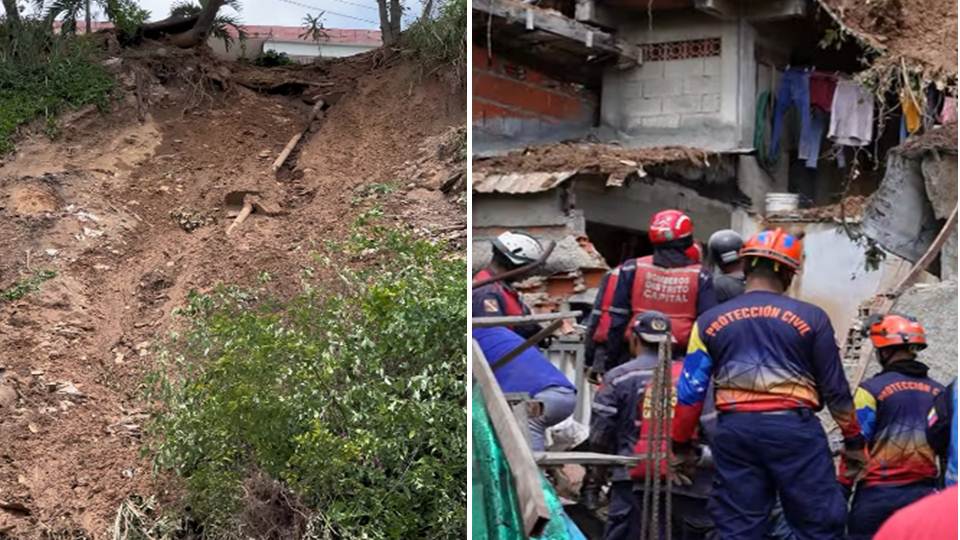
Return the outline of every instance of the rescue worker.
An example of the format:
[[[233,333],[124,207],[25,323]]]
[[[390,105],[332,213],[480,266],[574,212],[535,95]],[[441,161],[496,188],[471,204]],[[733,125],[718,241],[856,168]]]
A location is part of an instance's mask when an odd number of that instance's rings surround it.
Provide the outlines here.
[[[898,510],[932,493],[935,488],[938,472],[936,455],[926,440],[927,417],[935,397],[943,391],[943,386],[927,376],[928,366],[917,360],[917,353],[927,346],[924,328],[913,318],[893,313],[867,321],[867,330],[883,371],[859,385],[854,395],[857,418],[867,445],[868,460],[864,476],[858,482],[848,518],[848,539],[853,540],[870,540],[885,520]],[[841,475],[841,484],[852,486],[850,479]]]
[[[650,393],[649,386],[657,364],[659,343],[672,338],[669,318],[665,314],[655,311],[643,312],[634,322],[628,341],[632,359],[604,373],[603,382],[592,404],[590,433],[591,447],[598,452],[633,456],[643,429],[637,430],[643,423],[642,408],[646,398]],[[604,540],[631,540],[640,536],[641,502],[635,493],[634,483],[626,466],[611,467],[612,483],[607,521],[604,536]]]
[[[697,458],[690,448],[709,384],[713,382],[718,421],[710,444],[715,464],[715,480],[708,507],[719,537],[728,540],[761,537],[777,494],[780,498],[787,521],[798,540],[843,538],[846,520],[846,502],[835,472],[826,436],[814,413],[826,405],[844,435],[843,457],[848,475],[856,478],[865,463],[864,444],[830,320],[822,308],[784,296],[802,262],[802,241],[778,229],[762,231],[747,241],[741,251],[746,279],[745,293],[700,315],[692,329],[688,351],[677,387],[677,402],[672,429],[675,470],[686,470]]]
[[[653,247],[653,255],[630,260],[621,265],[618,279],[612,302],[610,330],[604,347],[609,369],[626,360],[628,351],[622,345],[632,322],[645,311],[656,310],[670,317],[673,334],[678,344],[677,352],[685,350],[692,326],[697,316],[717,304],[710,274],[700,265],[700,250],[693,238],[694,227],[691,218],[679,210],[664,210],[654,215],[649,226],[648,234]]]
[[[602,345],[607,342],[612,321],[612,314],[618,312],[624,315],[628,315],[629,311],[624,309],[616,308],[612,305],[620,273],[620,267],[616,267],[605,274],[600,283],[587,326],[585,344],[585,365],[589,368],[588,377],[592,382],[599,382],[599,377],[606,371],[607,359],[607,349]]]
[[[504,393],[522,393],[543,404],[541,415],[528,419],[531,447],[535,451],[545,451],[545,433],[548,428],[561,422],[573,414],[576,404],[576,387],[535,347],[528,347],[515,358],[506,364],[494,369],[494,376]],[[506,327],[474,328],[472,334],[491,367],[501,358],[523,343],[524,339]]]
[[[473,279],[474,283],[518,268],[536,261],[543,255],[543,248],[538,240],[525,233],[508,231],[501,234],[492,241],[493,254],[490,264],[475,275]],[[472,290],[472,317],[512,316],[530,315],[530,309],[522,301],[517,290],[510,285],[526,276],[520,275],[477,287]],[[531,337],[543,328],[538,324],[530,323],[510,327],[513,331],[525,338]]]
[[[745,282],[741,260],[739,252],[743,244],[742,237],[735,231],[728,229],[723,229],[712,234],[708,241],[708,251],[714,266],[713,285],[718,303],[722,303],[743,293],[745,288]]]
[[[936,453],[942,459],[943,483],[946,487],[957,485],[958,449],[957,385],[957,379],[955,378],[944,391],[934,398],[934,403],[928,415],[927,440]]]

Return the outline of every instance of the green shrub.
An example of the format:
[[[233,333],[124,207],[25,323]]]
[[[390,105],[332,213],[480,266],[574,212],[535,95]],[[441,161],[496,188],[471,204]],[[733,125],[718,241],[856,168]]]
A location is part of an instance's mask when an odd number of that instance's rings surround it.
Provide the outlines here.
[[[265,67],[274,67],[278,66],[289,65],[293,63],[286,53],[278,52],[274,50],[269,50],[260,53],[254,60],[253,63],[258,66]]]
[[[29,277],[16,282],[10,287],[4,290],[0,290],[0,301],[16,301],[33,292],[38,291],[42,283],[57,276],[56,272],[51,270],[39,270]]]
[[[403,37],[405,44],[415,50],[420,57],[428,63],[449,63],[459,70],[465,70],[466,62],[466,42],[467,8],[466,0],[444,0],[439,5],[436,15],[430,14],[423,16],[408,28]]]
[[[95,104],[105,108],[114,80],[98,61],[95,48],[86,36],[53,35],[49,26],[40,20],[27,18],[17,27],[0,20],[0,154],[8,152],[13,148],[12,138],[19,126],[41,117],[50,120],[65,108]]]
[[[244,531],[241,484],[252,475],[263,473],[282,482],[311,513],[308,537],[371,538],[462,538],[465,534],[466,481],[465,382],[466,269],[463,257],[452,257],[439,246],[391,229],[361,228],[339,249],[378,261],[365,271],[337,270],[347,292],[327,294],[309,286],[291,301],[270,300],[262,291],[223,287],[210,295],[192,294],[182,312],[188,328],[169,345],[166,370],[154,374],[150,385],[163,408],[149,429],[157,467],[174,471],[185,480],[189,504],[208,530]]]

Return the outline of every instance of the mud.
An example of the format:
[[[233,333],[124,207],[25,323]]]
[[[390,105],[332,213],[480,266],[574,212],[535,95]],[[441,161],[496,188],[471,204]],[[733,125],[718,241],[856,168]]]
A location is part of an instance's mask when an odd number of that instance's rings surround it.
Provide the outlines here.
[[[345,238],[354,217],[374,204],[382,205],[388,221],[449,240],[451,249],[463,252],[465,220],[464,193],[437,193],[438,181],[464,168],[463,160],[443,149],[465,124],[465,92],[401,58],[387,61],[381,52],[295,71],[305,95],[255,92],[238,83],[206,86],[198,100],[197,87],[178,83],[147,50],[138,58],[125,58],[127,83],[138,73],[140,84],[129,84],[111,114],[83,110],[62,119],[62,137],[53,143],[40,134],[20,141],[15,155],[4,158],[0,172],[0,290],[43,270],[57,272],[39,290],[0,306],[0,501],[23,506],[27,511],[0,511],[0,536],[28,539],[44,537],[103,538],[120,502],[130,494],[153,495],[169,505],[181,495],[169,477],[152,475],[150,460],[141,456],[141,433],[122,427],[144,422],[143,380],[155,364],[156,348],[179,323],[172,313],[192,290],[207,291],[218,283],[250,284],[263,272],[269,273],[280,297],[298,290],[302,268],[317,266],[312,253],[320,252],[340,264],[340,253],[326,253],[326,241]],[[321,94],[342,95],[298,150],[288,169],[275,176],[269,166],[293,134],[304,128],[309,103]],[[224,194],[239,188],[259,190],[283,212],[268,215],[255,213],[228,238],[224,231],[232,219],[224,207]],[[226,81],[232,66],[186,58]],[[369,194],[369,186],[382,184],[391,189]],[[316,269],[321,282],[333,272],[328,268]],[[143,74],[153,76],[144,91]]]
[[[957,41],[957,3],[938,0],[881,0],[865,2],[861,0],[819,0],[846,25],[872,45],[882,49],[889,56],[924,63],[927,71],[955,77],[957,73],[958,58]]]

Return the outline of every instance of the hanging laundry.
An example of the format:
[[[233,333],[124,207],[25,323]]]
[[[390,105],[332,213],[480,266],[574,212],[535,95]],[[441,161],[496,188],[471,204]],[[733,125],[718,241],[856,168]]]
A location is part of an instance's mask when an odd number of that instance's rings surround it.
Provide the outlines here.
[[[929,129],[940,122],[940,115],[943,104],[943,93],[932,83],[925,88],[926,108],[924,115],[924,125],[925,129]]]
[[[821,142],[828,123],[828,114],[818,108],[811,108],[810,128],[807,132],[806,136],[801,136],[798,152],[799,159],[804,160],[806,168],[811,169],[816,169],[820,153]]]
[[[940,120],[942,124],[955,123],[957,122],[957,97],[945,97],[943,107],[941,113]]]
[[[871,142],[873,133],[874,113],[874,97],[856,81],[840,80],[837,84],[831,108],[831,116],[828,137],[838,144],[850,146],[866,146]]]
[[[910,134],[915,134],[920,128],[922,124],[921,119],[921,111],[918,104],[909,88],[901,88],[900,95],[900,100],[903,116],[905,130]]]
[[[810,123],[810,74],[808,70],[800,68],[788,68],[782,75],[780,86],[777,92],[774,110],[773,123],[769,153],[771,157],[778,155],[781,134],[784,116],[793,105],[798,110],[801,121],[801,141],[809,135]]]
[[[833,98],[835,92],[837,81],[835,75],[828,73],[815,71],[810,76],[810,105],[826,112],[830,112]]]

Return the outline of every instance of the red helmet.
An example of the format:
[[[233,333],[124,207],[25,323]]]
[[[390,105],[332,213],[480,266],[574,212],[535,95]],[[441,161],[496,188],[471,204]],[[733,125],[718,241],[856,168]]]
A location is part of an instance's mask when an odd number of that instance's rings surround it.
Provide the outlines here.
[[[701,263],[703,254],[700,245],[695,241],[690,247],[685,250],[685,253],[687,257],[696,263]]]
[[[692,236],[693,232],[693,223],[690,217],[678,210],[664,210],[655,214],[651,220],[648,233],[650,241],[655,245],[660,244]]]
[[[927,346],[924,328],[915,318],[896,314],[889,314],[869,322],[869,336],[874,347],[878,349],[894,346],[914,345],[921,349]]]
[[[741,258],[751,257],[766,258],[786,266],[793,271],[800,269],[803,252],[802,240],[778,228],[773,230],[765,230],[752,236],[744,245],[740,252]]]

